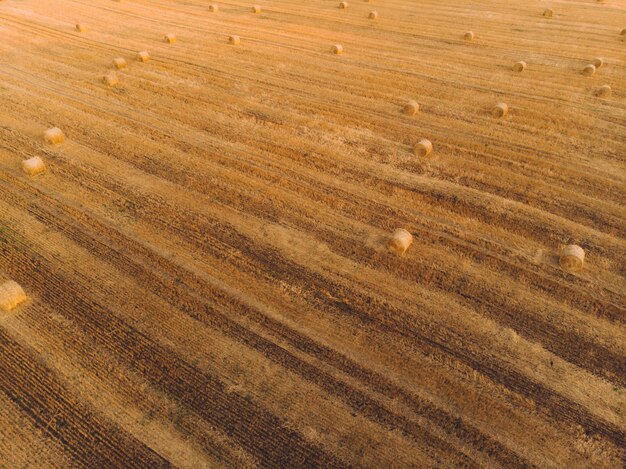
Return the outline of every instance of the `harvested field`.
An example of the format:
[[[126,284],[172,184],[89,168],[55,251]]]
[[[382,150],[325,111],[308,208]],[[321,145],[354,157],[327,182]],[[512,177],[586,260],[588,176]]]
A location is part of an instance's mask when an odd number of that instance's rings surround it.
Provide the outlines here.
[[[0,286],[0,467],[509,467],[618,468],[624,464],[626,432],[626,70],[625,49],[626,3],[620,0],[351,1],[342,8],[338,0],[268,0],[257,5],[231,0],[210,5],[202,0],[1,0],[0,15]]]

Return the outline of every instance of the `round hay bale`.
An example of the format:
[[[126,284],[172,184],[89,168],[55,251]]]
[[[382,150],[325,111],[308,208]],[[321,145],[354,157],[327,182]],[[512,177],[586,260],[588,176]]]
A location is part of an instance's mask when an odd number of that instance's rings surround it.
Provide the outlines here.
[[[465,41],[472,41],[474,38],[474,33],[471,31],[469,31],[465,33],[463,37]]]
[[[603,66],[604,62],[603,58],[597,57],[592,60],[592,64],[597,68],[599,68]]]
[[[57,126],[52,128],[48,129],[44,132],[44,139],[47,143],[52,144],[62,144],[65,140],[65,136],[63,132]]]
[[[607,85],[603,85],[595,90],[594,94],[599,97],[607,97],[611,96],[612,90],[610,86],[611,85],[605,84]]]
[[[118,84],[119,83],[119,79],[116,73],[117,72],[112,71],[107,73],[103,76],[103,83],[107,85],[108,86],[114,86]]]
[[[171,33],[169,33],[164,36],[164,41],[169,44],[173,44],[176,43],[177,39],[175,34]]]
[[[421,157],[425,157],[429,155],[432,151],[433,147],[432,143],[427,139],[421,139],[416,145],[414,149],[414,153],[418,156]]]
[[[392,234],[388,241],[387,247],[390,251],[395,253],[399,255],[403,255],[411,245],[413,242],[413,236],[407,230],[402,228],[397,228]]]
[[[83,32],[87,31],[87,27],[79,23],[78,22],[75,26],[76,31],[79,32]]]
[[[209,12],[218,12],[219,10],[219,6],[216,4],[210,4],[208,7]]]
[[[620,35],[622,36],[626,36],[626,28],[625,28],[621,30]]]
[[[229,37],[229,43],[233,45],[237,45],[241,43],[241,40],[239,36],[237,35],[232,35],[230,36]]]
[[[340,1],[339,8],[342,9],[347,9],[348,7],[348,3],[344,1],[342,1],[341,3]]]
[[[22,170],[30,176],[33,176],[45,172],[46,168],[44,163],[41,158],[36,156],[22,161]]]
[[[517,72],[521,72],[525,70],[527,66],[526,62],[524,61],[517,61],[513,66],[513,71]]]
[[[332,53],[338,55],[343,54],[343,46],[339,44],[337,44],[332,46]]]
[[[403,113],[407,115],[413,115],[417,114],[418,111],[419,113],[419,105],[416,101],[412,100],[410,100],[404,105],[403,109]]]
[[[148,52],[146,51],[141,51],[139,52],[138,52],[136,57],[138,62],[146,62],[150,60],[150,56]]]
[[[583,75],[586,76],[591,76],[596,72],[596,68],[593,64],[589,64],[585,66],[582,72]]]
[[[576,245],[567,245],[562,249],[559,262],[562,268],[569,271],[578,271],[582,269],[584,264],[585,255],[585,251],[580,246]]]
[[[543,16],[548,18],[552,18],[554,13],[552,9],[547,9],[543,11]]]
[[[378,19],[378,15],[379,16],[377,11],[371,11],[368,16],[370,20],[371,19]]]
[[[498,103],[492,110],[492,115],[495,117],[500,118],[504,117],[508,114],[509,110],[508,105],[505,103]]]
[[[6,281],[0,285],[0,309],[1,309],[7,312],[13,309],[26,300],[28,298],[20,285],[14,281]]]
[[[258,5],[253,5],[252,7],[252,11],[254,14],[258,14],[262,11],[260,6]]]
[[[127,64],[125,59],[121,57],[120,57],[113,59],[113,65],[114,65],[116,69],[122,69],[126,68]]]

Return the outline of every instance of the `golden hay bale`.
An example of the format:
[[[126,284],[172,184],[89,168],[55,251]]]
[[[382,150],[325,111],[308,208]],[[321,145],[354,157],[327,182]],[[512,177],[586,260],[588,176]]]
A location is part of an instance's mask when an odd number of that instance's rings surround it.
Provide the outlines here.
[[[596,71],[596,67],[592,64],[589,64],[585,66],[582,72],[583,75],[588,76],[592,76]]]
[[[622,36],[626,36],[626,28],[625,28],[621,30],[620,35]]]
[[[26,300],[27,296],[21,286],[14,281],[6,281],[0,285],[0,309],[8,312]]]
[[[24,172],[30,176],[33,176],[45,172],[46,168],[44,163],[41,158],[36,156],[22,161],[22,168]]]
[[[517,72],[521,72],[525,70],[527,66],[526,62],[522,61],[517,61],[513,66],[513,71]]]
[[[117,72],[112,71],[107,73],[103,76],[103,83],[107,85],[108,86],[114,86],[118,84],[119,83],[119,79],[116,73]]]
[[[508,113],[509,109],[507,104],[505,103],[498,103],[492,110],[492,115],[495,117],[500,117],[498,118],[505,117]]]
[[[472,41],[474,38],[474,33],[471,31],[469,31],[465,33],[463,37],[465,41]]]
[[[254,14],[258,14],[261,13],[262,10],[260,6],[258,5],[253,5],[252,7],[252,11]]]
[[[84,32],[87,31],[87,28],[83,25],[79,23],[78,22],[75,26],[76,31],[80,32]]]
[[[219,6],[216,4],[211,4],[208,6],[208,10],[211,12],[218,12],[219,10]]]
[[[549,9],[547,9],[543,12],[543,16],[548,18],[552,18],[554,13],[553,10]]]
[[[425,139],[421,139],[416,145],[414,149],[414,153],[418,156],[423,157],[427,156],[432,152],[433,146],[432,144],[429,140]]]
[[[413,242],[413,237],[410,232],[402,228],[397,228],[393,233],[389,239],[387,246],[390,251],[394,252],[399,255],[403,255]]]
[[[611,96],[612,90],[610,86],[611,85],[605,84],[607,85],[603,85],[595,90],[594,94],[599,97],[607,97]]]
[[[603,66],[604,62],[603,58],[597,57],[592,60],[592,64],[597,68],[599,68]]]
[[[371,19],[378,19],[379,16],[377,11],[371,11],[368,16],[370,20]]]
[[[419,113],[419,105],[416,101],[412,100],[411,100],[407,102],[403,108],[403,113],[409,115],[413,115],[417,114],[418,111]]]
[[[127,64],[125,59],[121,57],[120,57],[113,59],[113,63],[116,69],[122,69],[126,68]]]
[[[177,39],[175,34],[171,33],[169,33],[164,36],[164,41],[170,44],[172,44],[176,43]]]
[[[573,271],[578,271],[582,269],[584,264],[585,255],[585,251],[581,247],[577,245],[567,245],[562,249],[560,259],[559,261],[562,268],[566,270]]]
[[[333,45],[332,50],[331,48],[333,54],[339,55],[343,53],[343,46],[339,44],[335,44],[337,45]]]
[[[136,57],[137,61],[142,62],[146,62],[150,60],[150,56],[148,52],[146,51],[142,51],[138,52]]]
[[[48,129],[44,132],[44,139],[47,143],[52,144],[59,144],[65,142],[65,135],[59,128],[55,127]]]
[[[342,9],[347,9],[348,7],[348,3],[344,1],[342,1],[341,3],[340,1],[339,8]]]
[[[236,45],[240,44],[241,40],[239,36],[237,35],[232,35],[230,36],[229,37],[229,43],[235,45]]]

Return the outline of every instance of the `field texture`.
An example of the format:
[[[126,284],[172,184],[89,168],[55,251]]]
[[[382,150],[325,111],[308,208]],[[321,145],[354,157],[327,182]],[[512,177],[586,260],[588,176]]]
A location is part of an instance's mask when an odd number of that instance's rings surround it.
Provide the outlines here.
[[[0,5],[0,280],[19,283],[29,298],[14,309],[0,312],[0,467],[522,467],[623,467],[626,429],[626,35],[626,3],[622,0],[372,0],[351,0],[344,10],[336,0],[266,0],[257,14],[246,1],[223,1],[214,12],[204,0],[1,0]],[[559,266],[559,252],[568,244],[579,244],[587,253],[583,270],[570,273]],[[396,227],[411,231],[415,242],[403,256],[388,252],[387,240]],[[21,160],[39,156],[48,170],[33,177],[23,172]],[[54,145],[44,141],[44,131],[54,126],[65,132],[65,143]],[[423,138],[433,142],[430,156],[415,155],[414,146]],[[588,76],[582,70],[598,56],[605,62]],[[409,99],[421,106],[414,116],[402,112]],[[497,103],[509,105],[506,117],[491,115]],[[127,66],[116,71],[113,59],[124,58]],[[148,51],[151,60],[137,61],[137,52]],[[524,72],[512,70],[517,61],[526,61]]]

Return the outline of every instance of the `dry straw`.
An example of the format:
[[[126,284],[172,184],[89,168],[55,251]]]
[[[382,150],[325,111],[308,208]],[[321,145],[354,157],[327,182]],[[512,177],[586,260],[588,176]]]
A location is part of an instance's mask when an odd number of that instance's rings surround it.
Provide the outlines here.
[[[122,69],[126,68],[127,64],[125,59],[121,57],[120,57],[113,59],[113,65],[114,65],[116,69]]]
[[[241,40],[239,36],[237,35],[232,35],[230,36],[229,37],[229,43],[233,45],[237,45],[240,44]]]
[[[474,38],[474,33],[471,31],[469,31],[465,33],[463,37],[465,41],[472,41]]]
[[[592,76],[596,71],[596,67],[592,64],[589,64],[585,66],[582,72],[583,75],[588,76]]]
[[[517,61],[513,66],[513,70],[516,72],[521,72],[525,70],[527,66],[526,62],[522,61]]]
[[[342,2],[340,2],[339,7],[341,9],[347,9],[348,7],[348,3],[344,1]]]
[[[258,5],[253,5],[252,7],[252,11],[254,14],[258,14],[262,11],[260,6]]]
[[[337,45],[333,45],[332,49],[331,49],[333,54],[339,55],[343,53],[343,46],[339,44],[335,44]]]
[[[48,129],[44,132],[44,139],[47,143],[52,144],[60,144],[65,141],[65,137],[63,132],[57,127],[52,128]]]
[[[584,264],[585,255],[585,251],[581,247],[577,245],[567,245],[562,249],[560,259],[560,266],[566,270],[573,271],[578,271],[582,269]]]
[[[169,33],[164,36],[164,41],[170,44],[172,44],[176,43],[177,39],[175,34],[171,33]]]
[[[371,11],[369,14],[369,19],[378,19],[379,16],[377,11]]]
[[[416,101],[412,100],[411,100],[407,102],[403,108],[403,113],[409,115],[413,115],[417,114],[418,111],[419,113],[419,105]]]
[[[404,254],[413,242],[413,237],[410,232],[402,228],[398,228],[392,234],[388,241],[388,249],[396,254],[400,255]]]
[[[504,117],[508,114],[509,110],[508,105],[505,103],[498,103],[492,110],[492,115],[499,118]]]
[[[607,97],[611,96],[612,90],[610,86],[611,85],[605,84],[607,85],[603,85],[595,90],[595,95],[599,97]]]
[[[150,60],[150,56],[148,52],[146,51],[141,51],[139,52],[138,52],[136,57],[138,62],[146,62]]]
[[[433,146],[432,144],[429,140],[425,139],[421,139],[416,145],[414,149],[414,153],[418,156],[423,157],[427,156],[432,152]]]
[[[209,12],[218,12],[219,10],[219,6],[216,4],[210,4],[208,7]]]
[[[114,86],[118,84],[119,83],[119,79],[116,73],[117,72],[112,71],[107,73],[103,76],[103,83],[107,85],[108,86]]]
[[[0,285],[0,309],[1,309],[7,312],[13,309],[27,299],[27,297],[21,286],[14,281],[6,281]]]
[[[30,176],[33,176],[45,172],[46,168],[43,160],[39,157],[33,157],[22,161],[22,168],[24,172]]]

